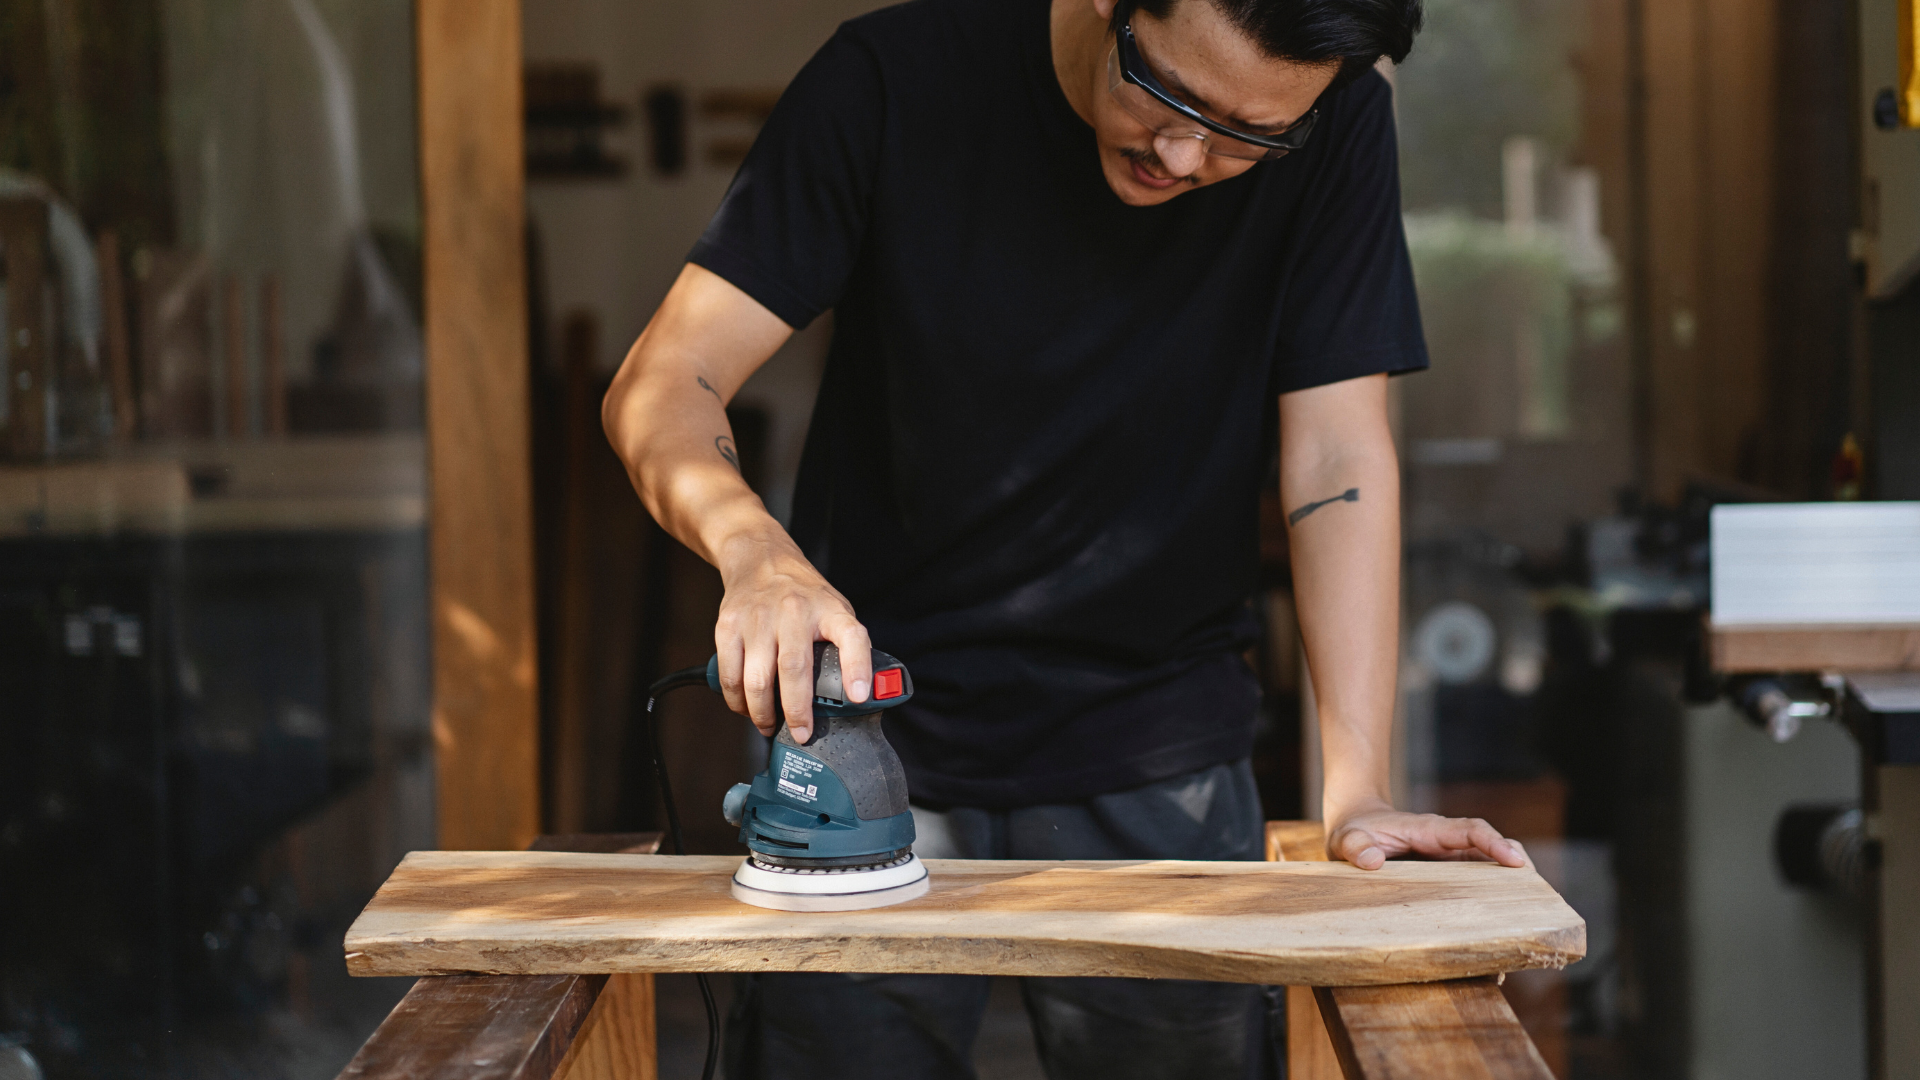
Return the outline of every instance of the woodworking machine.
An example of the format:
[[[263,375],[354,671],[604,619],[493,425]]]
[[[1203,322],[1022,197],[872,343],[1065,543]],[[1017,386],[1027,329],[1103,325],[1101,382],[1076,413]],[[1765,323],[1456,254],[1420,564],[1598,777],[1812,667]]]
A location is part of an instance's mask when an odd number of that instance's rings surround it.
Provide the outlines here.
[[[881,713],[908,701],[914,692],[910,675],[900,660],[876,650],[872,652],[873,685],[867,702],[847,701],[837,645],[815,644],[812,733],[805,743],[797,742],[782,718],[772,743],[766,768],[749,783],[736,784],[726,795],[722,810],[750,852],[731,882],[733,895],[747,904],[788,911],[842,911],[879,907],[911,899],[927,892],[927,870],[911,849],[915,836],[903,765],[882,732]],[[708,688],[719,692],[717,655],[706,668]]]

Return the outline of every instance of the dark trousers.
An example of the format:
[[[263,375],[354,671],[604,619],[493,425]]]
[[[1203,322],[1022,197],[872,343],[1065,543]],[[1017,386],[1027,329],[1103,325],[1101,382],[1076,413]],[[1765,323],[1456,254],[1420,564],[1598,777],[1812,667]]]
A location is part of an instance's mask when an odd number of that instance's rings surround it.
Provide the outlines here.
[[[911,1077],[921,1080],[973,1080],[972,1046],[986,1008],[990,982],[984,976],[786,973],[744,976],[728,1025],[726,1074],[732,1080],[782,1080]],[[1050,1080],[1229,1079],[1277,1076],[1278,994],[1257,986],[1178,980],[1029,977],[1020,986],[1043,1065]],[[1244,760],[1076,804],[993,811],[959,808],[937,814],[916,808],[916,851],[926,858],[1259,860],[1264,857],[1263,821],[1250,767]]]

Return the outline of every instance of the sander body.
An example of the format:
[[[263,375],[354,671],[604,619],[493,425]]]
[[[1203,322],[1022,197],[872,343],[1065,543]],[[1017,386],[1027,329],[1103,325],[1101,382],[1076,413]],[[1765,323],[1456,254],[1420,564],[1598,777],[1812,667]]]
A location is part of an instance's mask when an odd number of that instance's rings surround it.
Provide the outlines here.
[[[722,809],[750,853],[732,880],[732,895],[747,904],[786,911],[845,911],[884,906],[921,896],[928,888],[926,868],[912,852],[915,835],[902,763],[881,730],[883,710],[905,703],[913,695],[912,679],[900,660],[873,650],[873,691],[866,702],[847,701],[836,645],[815,643],[812,735],[802,744],[782,721],[776,731],[764,771],[729,790]],[[717,656],[706,669],[709,688],[719,691]]]

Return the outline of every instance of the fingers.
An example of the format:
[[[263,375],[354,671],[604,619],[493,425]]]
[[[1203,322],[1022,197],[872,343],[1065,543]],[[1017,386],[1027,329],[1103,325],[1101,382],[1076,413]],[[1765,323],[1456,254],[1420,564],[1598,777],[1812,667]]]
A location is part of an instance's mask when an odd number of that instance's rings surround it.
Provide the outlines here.
[[[1358,828],[1348,828],[1338,831],[1329,843],[1329,852],[1336,860],[1344,860],[1363,870],[1375,870],[1383,866],[1387,858],[1387,853],[1375,836],[1367,830]]]
[[[743,685],[744,657],[744,643],[738,627],[738,619],[730,613],[723,613],[716,625],[715,640],[721,694],[728,708],[737,713],[745,714],[749,711]]]
[[[1430,814],[1414,814],[1388,810],[1358,815],[1337,826],[1329,840],[1329,853],[1333,858],[1347,861],[1364,870],[1378,869],[1389,858],[1410,854],[1432,859],[1471,859],[1483,857],[1509,867],[1519,868],[1528,865],[1524,849],[1515,841],[1505,838],[1485,820],[1474,818],[1446,818]]]
[[[870,692],[873,672],[870,638],[864,627],[850,614],[832,613],[820,621],[820,634],[838,648],[843,685],[848,701],[855,703],[866,701]]]
[[[756,634],[748,637],[744,644],[741,683],[747,713],[761,734],[772,735],[776,727],[776,710],[778,706],[773,693],[776,669],[776,639],[770,634]]]
[[[783,708],[794,741],[804,744],[812,736],[813,718],[815,625],[808,614],[791,604],[783,614],[778,635],[779,706]]]
[[[761,734],[773,735],[783,717],[796,741],[804,743],[812,737],[815,684],[815,642],[825,639],[842,648],[842,686],[855,702],[871,699],[872,665],[867,633],[855,618],[847,601],[802,560],[776,561],[757,566],[729,581],[714,631],[721,692],[730,708],[749,716]]]
[[[1525,854],[1518,841],[1508,840],[1482,820],[1473,834],[1474,847],[1503,866],[1518,868],[1528,865]]]
[[[1413,846],[1423,854],[1436,857],[1458,857],[1479,854],[1508,867],[1521,867],[1525,865],[1524,854],[1516,843],[1506,839],[1486,821],[1476,818],[1443,818],[1427,816],[1429,827]]]

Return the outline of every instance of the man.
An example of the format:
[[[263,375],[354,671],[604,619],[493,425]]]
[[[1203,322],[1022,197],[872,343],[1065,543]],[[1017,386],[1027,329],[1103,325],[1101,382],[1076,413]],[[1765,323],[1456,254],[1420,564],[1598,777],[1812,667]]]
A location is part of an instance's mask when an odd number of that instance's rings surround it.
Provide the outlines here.
[[[1400,218],[1390,91],[1372,64],[1406,55],[1420,21],[1420,0],[920,0],[845,23],[788,88],[679,280],[629,355],[604,406],[607,429],[648,508],[669,531],[720,569],[726,588],[715,635],[726,701],[771,734],[778,709],[805,739],[813,642],[837,642],[855,701],[867,695],[869,639],[911,665],[917,699],[888,715],[888,733],[907,767],[923,853],[996,858],[1261,858],[1261,814],[1247,763],[1258,690],[1241,657],[1253,640],[1258,491],[1276,426],[1300,618],[1325,748],[1323,813],[1333,854],[1369,870],[1398,855],[1480,854],[1517,867],[1522,853],[1485,824],[1392,809],[1388,765],[1398,631],[1398,472],[1385,409],[1387,375],[1427,366]],[[732,1023],[729,1076],[963,1076],[986,1000],[984,978],[766,975]],[[1257,1067],[1261,1007],[1255,988],[1200,983],[1028,978],[1022,989],[1050,1077],[1233,1076]],[[792,332],[831,308],[836,331],[804,458],[789,536],[739,478],[723,405]]]

